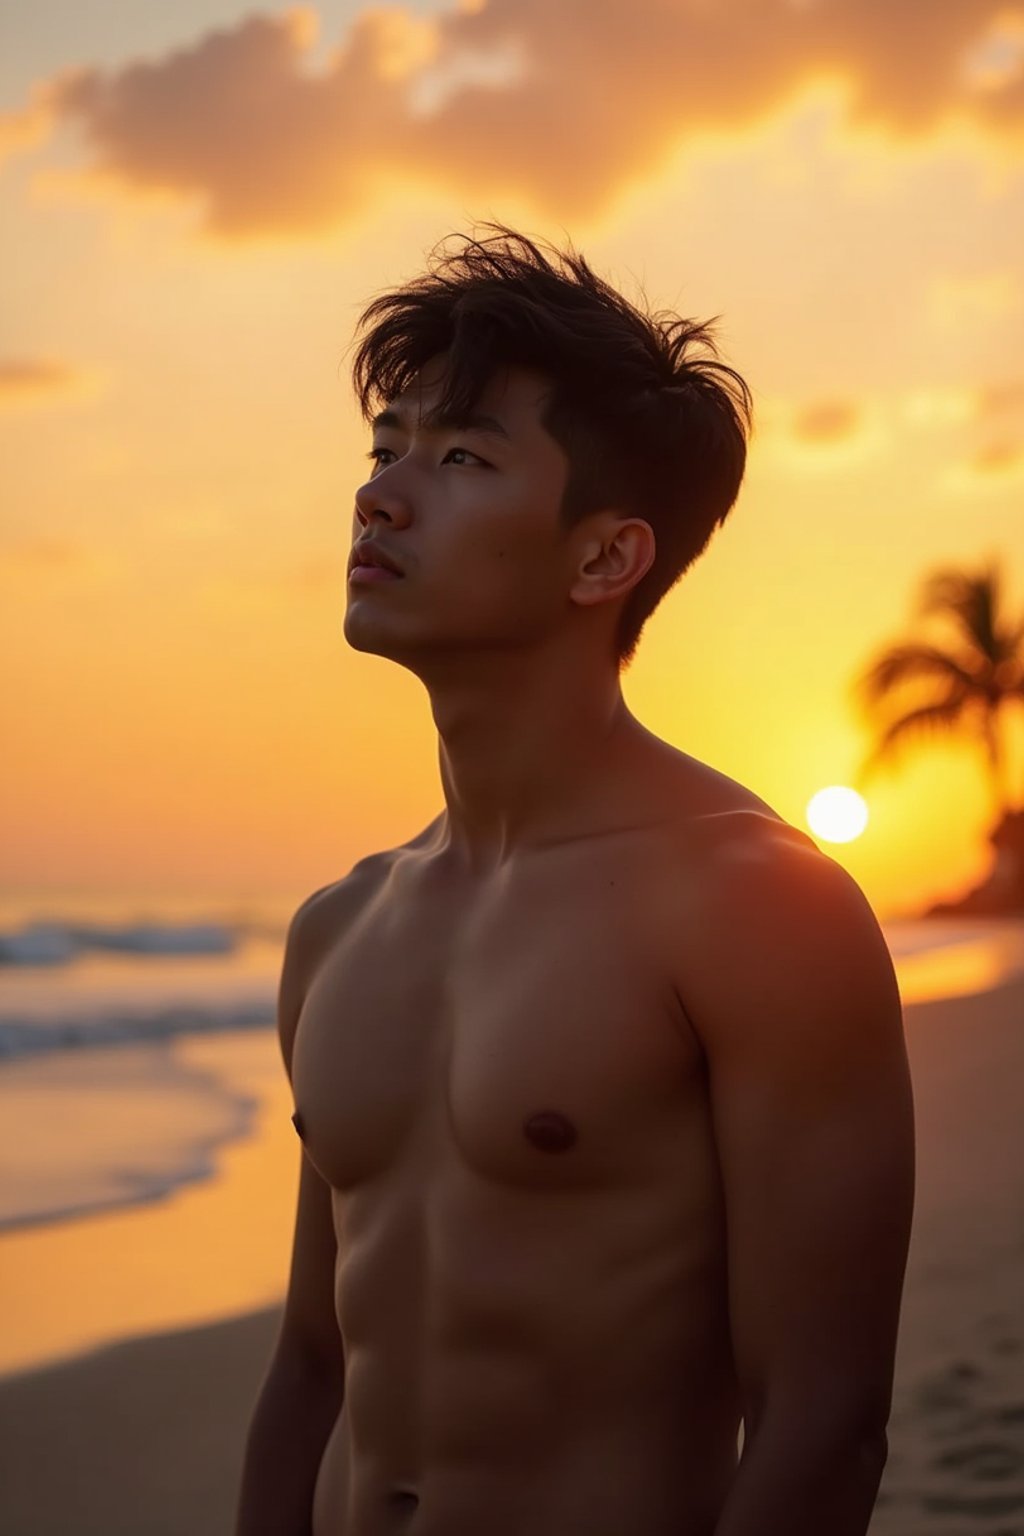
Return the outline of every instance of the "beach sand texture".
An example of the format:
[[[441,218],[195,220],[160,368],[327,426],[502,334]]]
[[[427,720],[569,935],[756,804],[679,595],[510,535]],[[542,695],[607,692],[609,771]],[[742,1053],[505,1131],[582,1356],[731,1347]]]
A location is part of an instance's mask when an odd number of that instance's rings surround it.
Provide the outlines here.
[[[917,1204],[905,1291],[887,1466],[871,1528],[872,1536],[1022,1536],[1024,1519],[1024,981],[1017,979],[983,994],[910,1004],[905,1013],[917,1113]],[[247,1425],[278,1329],[279,1305],[226,1321],[116,1344],[75,1360],[0,1380],[0,1532],[8,1536],[223,1536],[232,1526]],[[260,1119],[256,1139],[277,1139],[275,1156],[295,1159],[276,1122],[288,1096],[276,1092],[274,1116]],[[200,1250],[190,1257],[198,1276],[216,1260]],[[34,1237],[28,1232],[7,1238],[8,1254]],[[272,1225],[278,1233],[286,1206],[278,1205]]]

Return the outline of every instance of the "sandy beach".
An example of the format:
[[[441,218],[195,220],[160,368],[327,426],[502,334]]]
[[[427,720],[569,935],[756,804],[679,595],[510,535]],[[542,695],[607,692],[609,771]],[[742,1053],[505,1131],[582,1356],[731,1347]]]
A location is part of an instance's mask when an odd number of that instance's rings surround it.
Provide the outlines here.
[[[280,1302],[235,1317],[218,1276],[232,1244],[247,1242],[266,1268],[268,1283],[286,1272],[296,1161],[286,1081],[274,1081],[265,1044],[259,1048],[262,1107],[254,1135],[207,1189],[184,1190],[159,1206],[134,1209],[49,1231],[9,1234],[2,1244],[5,1295],[20,1273],[25,1307],[32,1277],[50,1299],[26,1326],[44,1328],[61,1288],[71,1299],[82,1254],[92,1251],[94,1267],[121,1277],[121,1333],[147,1333],[144,1295],[129,1304],[146,1222],[157,1254],[159,1228],[172,1232],[177,1259],[194,1277],[193,1316],[227,1314],[224,1320],[131,1338],[40,1369],[14,1371],[0,1381],[0,1531],[9,1536],[222,1536],[232,1528],[246,1427],[277,1331]],[[915,1090],[918,1154],[916,1215],[906,1285],[887,1467],[871,1529],[872,1536],[1019,1536],[1024,1529],[1024,1302],[1024,980],[1013,980],[984,993],[907,1004],[906,1026]],[[260,1204],[260,1181],[272,1165],[278,1169],[271,1202]],[[205,1213],[180,1226],[188,1200],[206,1202]]]

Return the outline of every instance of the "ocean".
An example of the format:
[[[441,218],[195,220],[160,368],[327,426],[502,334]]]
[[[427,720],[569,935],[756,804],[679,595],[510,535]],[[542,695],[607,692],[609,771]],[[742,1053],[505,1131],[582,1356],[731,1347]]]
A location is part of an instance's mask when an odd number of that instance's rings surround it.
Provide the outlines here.
[[[101,1210],[159,1200],[181,1185],[213,1177],[219,1149],[248,1136],[259,1101],[227,1073],[215,1072],[188,1055],[186,1041],[199,1035],[275,1031],[277,987],[288,920],[298,901],[116,900],[16,901],[0,901],[0,1231],[58,1222]]]

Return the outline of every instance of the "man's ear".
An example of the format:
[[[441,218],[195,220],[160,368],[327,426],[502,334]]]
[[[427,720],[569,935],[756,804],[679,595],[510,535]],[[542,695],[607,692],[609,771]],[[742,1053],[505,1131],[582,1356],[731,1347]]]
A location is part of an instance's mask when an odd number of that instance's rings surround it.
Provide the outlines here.
[[[585,606],[608,601],[624,596],[642,579],[653,563],[656,551],[656,542],[653,530],[645,520],[635,518],[626,520],[613,519],[589,532],[580,547],[575,578],[569,590],[570,600]]]

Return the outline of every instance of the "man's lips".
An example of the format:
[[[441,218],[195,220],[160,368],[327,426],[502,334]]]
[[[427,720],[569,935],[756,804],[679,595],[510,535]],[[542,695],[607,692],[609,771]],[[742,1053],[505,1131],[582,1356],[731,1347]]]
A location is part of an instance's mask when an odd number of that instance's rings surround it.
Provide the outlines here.
[[[349,564],[349,575],[351,579],[358,571],[377,571],[392,578],[399,577],[403,574],[399,565],[388,553],[373,540],[363,540],[352,549]]]
[[[362,584],[385,581],[396,581],[404,578],[399,573],[378,565],[368,564],[362,564],[353,566],[349,573],[349,583]]]

